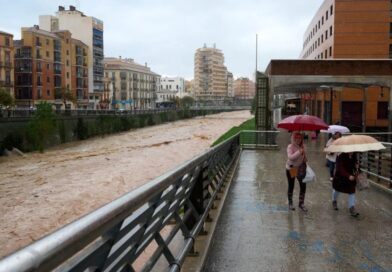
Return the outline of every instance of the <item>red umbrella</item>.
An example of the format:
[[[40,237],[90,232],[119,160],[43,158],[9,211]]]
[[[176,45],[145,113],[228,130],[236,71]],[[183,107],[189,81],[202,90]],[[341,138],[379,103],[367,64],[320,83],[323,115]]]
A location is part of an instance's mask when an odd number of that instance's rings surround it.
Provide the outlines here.
[[[328,129],[328,126],[323,120],[316,116],[308,115],[294,115],[286,118],[282,120],[278,123],[278,128],[282,128],[287,129],[293,131],[313,131],[317,130]]]

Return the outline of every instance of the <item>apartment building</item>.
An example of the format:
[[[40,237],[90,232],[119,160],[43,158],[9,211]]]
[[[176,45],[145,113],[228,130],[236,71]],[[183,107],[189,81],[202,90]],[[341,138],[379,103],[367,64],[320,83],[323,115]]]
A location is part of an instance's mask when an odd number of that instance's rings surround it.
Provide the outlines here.
[[[183,97],[185,92],[185,82],[184,78],[180,77],[161,77],[161,86],[160,90],[163,91],[163,90],[167,90],[171,92],[177,97]]]
[[[161,84],[160,81],[160,76],[152,71],[147,65],[147,62],[144,66],[137,63],[132,59],[119,57],[119,58],[104,58],[105,79],[109,79],[106,82],[108,90],[111,107],[115,109],[124,109],[128,110],[133,109],[150,109],[155,107],[156,96]]]
[[[216,48],[214,44],[214,48],[208,48],[205,44],[204,47],[197,49],[195,54],[194,61],[194,84],[193,86],[194,90],[195,98],[199,100],[219,100],[224,99],[228,97],[228,71],[224,63],[224,56],[221,50]]]
[[[103,21],[91,16],[87,16],[73,6],[70,6],[68,11],[60,5],[55,16],[47,15],[43,15],[39,16],[39,27],[48,31],[69,30],[72,34],[73,38],[78,39],[88,46],[88,55],[91,56],[88,61],[89,108],[97,108],[100,100],[101,100],[104,89],[103,76],[104,78],[103,60],[104,56]]]
[[[234,81],[233,74],[230,72],[228,72],[227,75],[227,96],[232,98],[233,96],[234,98]]]
[[[242,99],[251,99],[254,97],[255,93],[255,83],[248,78],[244,77],[239,77],[241,78],[237,78],[234,82],[234,94],[235,98]]]
[[[325,0],[313,18],[304,34],[303,47],[301,54],[301,59],[392,59],[392,4],[390,0]],[[382,128],[387,126],[387,118],[389,92],[380,86],[371,86],[365,89],[349,88],[332,89],[326,85],[323,90],[319,90],[314,97],[305,93],[301,97],[302,110],[313,109],[314,113],[328,121],[332,109],[332,118],[329,123],[339,122],[348,126],[361,127],[364,123],[367,127]],[[362,120],[362,113],[366,109],[366,120]],[[330,103],[334,106],[331,110]],[[341,104],[341,112],[339,107]]]
[[[13,56],[14,54],[13,35],[5,32],[0,31],[0,88],[6,90],[14,98],[14,60]]]
[[[83,74],[87,76],[87,62],[88,57],[87,53],[88,47],[80,41],[72,38],[70,31],[51,32],[40,29],[37,25],[33,27],[25,27],[21,29],[21,35],[22,39],[14,42],[15,52],[15,96],[17,107],[31,107],[43,100],[55,105],[57,109],[66,108],[83,108],[87,107],[87,94],[88,86],[87,77],[83,79]],[[76,99],[74,102],[64,100],[64,90],[69,90]]]

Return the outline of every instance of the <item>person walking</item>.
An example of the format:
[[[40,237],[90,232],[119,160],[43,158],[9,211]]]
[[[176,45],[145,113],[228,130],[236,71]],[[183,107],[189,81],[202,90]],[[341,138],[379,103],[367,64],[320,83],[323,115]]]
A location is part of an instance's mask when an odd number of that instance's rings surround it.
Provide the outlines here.
[[[327,165],[329,169],[330,179],[331,182],[333,179],[335,169],[336,159],[338,154],[336,153],[327,153],[326,155]],[[341,133],[339,132],[335,132],[333,136],[330,138],[326,144],[326,147],[328,147],[337,139],[341,137]]]
[[[287,194],[288,198],[289,210],[295,210],[292,199],[293,195],[295,179],[297,178],[300,187],[299,200],[299,207],[302,211],[307,212],[307,209],[304,204],[306,189],[306,184],[302,181],[305,175],[302,170],[303,163],[306,163],[306,150],[303,141],[303,136],[300,132],[294,131],[291,136],[291,143],[287,147],[287,152],[286,171],[286,175],[288,183],[288,192]]]
[[[339,193],[345,193],[349,195],[348,202],[349,209],[349,213],[354,217],[358,217],[359,213],[356,211],[355,206],[356,175],[359,169],[359,164],[356,153],[341,153],[337,156],[336,163],[336,169],[332,184],[333,185],[332,200],[332,205],[335,210],[339,210],[338,209],[337,201]]]

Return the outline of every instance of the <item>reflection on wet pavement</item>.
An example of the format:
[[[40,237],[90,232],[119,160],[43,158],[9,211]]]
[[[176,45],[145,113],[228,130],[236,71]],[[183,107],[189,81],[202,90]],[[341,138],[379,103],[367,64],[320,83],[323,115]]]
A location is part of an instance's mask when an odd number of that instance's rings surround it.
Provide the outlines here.
[[[333,210],[331,204],[331,187],[325,162],[325,157],[322,151],[324,140],[310,141],[307,144],[309,162],[319,178],[316,183],[308,184],[305,202],[310,212],[305,213],[297,209],[288,213],[287,204],[287,184],[284,168],[286,157],[287,133],[282,132],[279,137],[281,149],[277,151],[258,151],[246,150],[242,153],[236,178],[232,184],[222,211],[204,270],[205,271],[392,271],[392,197],[386,193],[373,189],[357,193],[357,207],[361,215],[358,220],[349,215],[347,205],[347,195],[341,195],[339,199],[339,211]],[[299,186],[296,182],[294,192],[294,204],[298,205]]]

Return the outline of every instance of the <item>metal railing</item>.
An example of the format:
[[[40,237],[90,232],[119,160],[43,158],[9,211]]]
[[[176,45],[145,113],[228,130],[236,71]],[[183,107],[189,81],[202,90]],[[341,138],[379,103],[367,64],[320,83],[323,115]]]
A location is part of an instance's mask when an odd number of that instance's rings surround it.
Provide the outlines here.
[[[231,167],[235,162],[240,153],[239,133],[228,140],[213,148],[173,170],[132,191],[89,214],[1,260],[0,261],[0,272],[40,271],[135,271],[134,265],[147,247],[153,248],[153,252],[138,270],[147,271],[151,270],[162,255],[169,264],[168,271],[179,271],[187,254],[193,247],[195,238],[201,230],[217,195]],[[180,243],[174,237],[182,239],[182,247],[176,255],[169,246]],[[163,229],[168,231],[167,235],[162,234]]]
[[[277,143],[276,142],[276,138],[279,132],[280,131],[258,131],[242,130],[240,134],[240,144],[242,148],[259,149],[277,149],[278,147]]]
[[[161,109],[131,110],[99,110],[82,109],[78,110],[54,110],[54,113],[61,116],[79,116],[94,115],[98,116],[103,115],[133,115],[151,113],[156,113],[173,111],[175,109]],[[26,109],[6,109],[2,108],[4,109],[0,109],[0,118],[6,118],[31,117],[34,115],[36,108]]]
[[[382,150],[376,151],[372,151],[359,153],[360,164],[361,170],[368,174],[368,178],[373,181],[377,183],[384,184],[392,188],[392,143],[381,142],[387,148]]]

